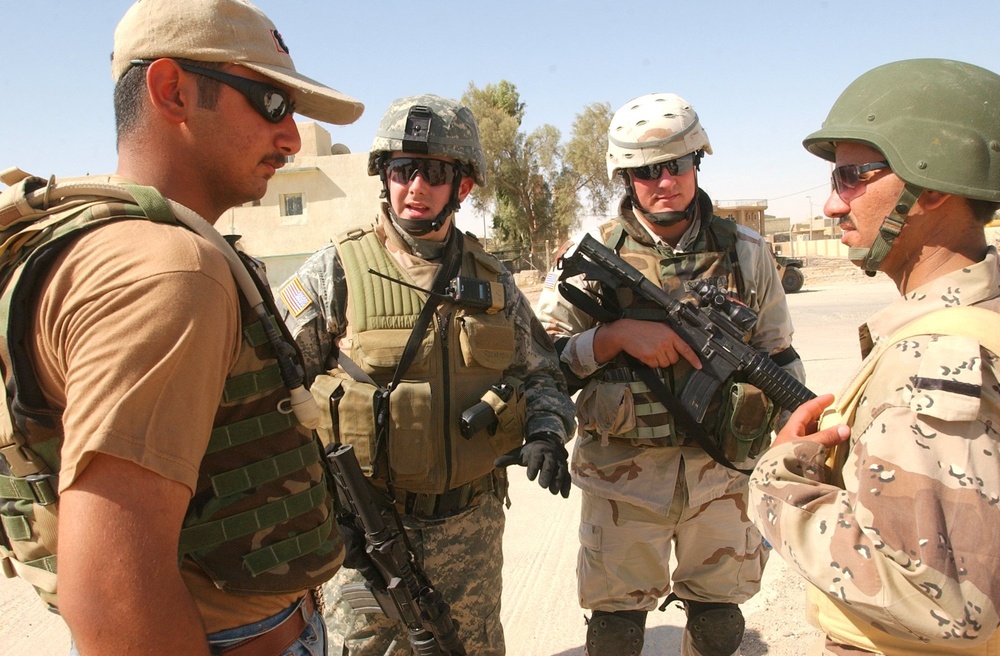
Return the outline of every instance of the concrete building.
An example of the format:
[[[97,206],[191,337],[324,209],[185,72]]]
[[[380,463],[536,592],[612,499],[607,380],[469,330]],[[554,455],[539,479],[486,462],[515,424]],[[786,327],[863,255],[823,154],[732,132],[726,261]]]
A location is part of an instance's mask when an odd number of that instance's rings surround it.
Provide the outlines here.
[[[714,201],[714,211],[718,216],[736,221],[738,224],[747,226],[762,235],[766,235],[765,222],[765,211],[768,206],[766,199],[746,199],[742,200]]]
[[[216,226],[222,233],[242,235],[241,246],[248,253],[264,261],[271,283],[276,286],[290,276],[308,256],[334,240],[336,236],[353,228],[367,226],[375,220],[381,184],[378,176],[367,176],[368,152],[351,154],[345,146],[331,143],[330,133],[314,122],[298,123],[303,148],[270,180],[266,195],[260,200],[232,209],[217,222]]]

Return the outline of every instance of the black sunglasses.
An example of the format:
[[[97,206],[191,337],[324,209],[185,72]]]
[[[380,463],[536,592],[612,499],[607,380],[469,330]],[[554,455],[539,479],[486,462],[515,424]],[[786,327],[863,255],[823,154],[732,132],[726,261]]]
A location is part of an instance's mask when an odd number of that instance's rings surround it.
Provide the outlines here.
[[[889,168],[888,162],[881,161],[861,165],[853,164],[844,165],[834,168],[831,177],[831,184],[834,191],[842,198],[845,191],[849,189],[855,189],[859,184],[867,182],[876,171]],[[865,175],[871,172],[872,175]]]
[[[214,70],[188,64],[174,60],[182,70],[204,76],[227,85],[244,95],[255,110],[266,120],[272,123],[279,123],[288,115],[294,112],[295,104],[289,100],[288,95],[285,91],[262,82]],[[154,60],[131,60],[132,65],[148,66]]]
[[[663,162],[640,167],[630,168],[627,170],[636,178],[642,180],[656,180],[661,177],[663,169],[666,169],[671,176],[677,176],[685,174],[691,170],[694,166],[695,153],[691,153],[681,157]]]
[[[436,186],[454,183],[455,179],[461,175],[461,170],[459,166],[453,163],[437,159],[400,157],[388,160],[386,164],[386,174],[388,179],[398,184],[404,185],[413,180],[417,173],[431,186]]]

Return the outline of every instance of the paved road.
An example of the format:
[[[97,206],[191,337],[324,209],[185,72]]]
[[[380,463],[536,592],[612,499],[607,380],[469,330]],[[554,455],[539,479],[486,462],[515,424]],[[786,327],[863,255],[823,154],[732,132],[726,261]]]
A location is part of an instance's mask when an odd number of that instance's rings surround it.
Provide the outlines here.
[[[577,603],[574,578],[580,494],[575,490],[569,499],[555,498],[524,478],[522,470],[512,470],[511,501],[505,545],[505,589],[502,612],[510,656],[576,656],[583,653],[584,615]],[[859,363],[855,329],[867,316],[896,296],[895,288],[882,277],[872,281],[816,285],[788,298],[796,326],[795,345],[806,365],[809,386],[816,392],[835,391]],[[768,564],[760,594],[744,605],[748,629],[743,646],[744,656],[799,656],[818,634],[805,624],[802,602],[804,593],[801,583],[786,571],[778,556]],[[30,654],[34,656],[65,656],[68,646],[68,632],[58,617],[46,613],[26,582],[0,578],[0,650],[5,654]],[[645,654],[677,653],[684,620],[683,611],[673,607],[664,613],[654,612],[649,617]]]

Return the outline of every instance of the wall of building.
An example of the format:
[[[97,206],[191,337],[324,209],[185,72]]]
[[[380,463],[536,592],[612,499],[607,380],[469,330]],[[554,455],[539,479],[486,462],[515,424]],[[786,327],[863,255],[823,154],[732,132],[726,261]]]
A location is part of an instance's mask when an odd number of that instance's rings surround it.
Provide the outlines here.
[[[381,186],[378,176],[367,176],[368,152],[350,154],[344,146],[331,144],[330,133],[315,123],[298,123],[302,144],[301,151],[270,180],[266,194],[259,202],[232,209],[217,222],[217,228],[224,233],[242,235],[241,246],[248,253],[264,261],[272,285],[278,285],[293,273],[309,255],[332,242],[338,234],[371,224],[376,217]],[[286,198],[301,194],[302,214],[288,215],[286,211]]]

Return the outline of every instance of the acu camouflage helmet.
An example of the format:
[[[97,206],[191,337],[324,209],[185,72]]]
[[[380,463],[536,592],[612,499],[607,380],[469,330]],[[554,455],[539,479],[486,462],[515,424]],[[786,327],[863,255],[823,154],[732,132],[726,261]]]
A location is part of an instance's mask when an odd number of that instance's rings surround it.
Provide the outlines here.
[[[988,70],[962,62],[939,59],[913,59],[886,64],[861,75],[840,95],[820,129],[807,137],[803,143],[810,152],[829,161],[835,161],[835,143],[845,141],[865,144],[882,152],[896,176],[910,185],[979,200],[1000,201],[1000,76]]]
[[[697,114],[687,101],[673,93],[656,93],[642,96],[629,101],[614,114],[610,124],[607,157],[607,167],[609,178],[614,179],[616,172],[623,169],[645,166],[675,159],[701,150],[712,155],[712,150],[706,133],[701,125]]]
[[[392,103],[380,122],[369,156],[368,175],[377,175],[384,156],[394,151],[451,157],[465,166],[477,184],[484,186],[486,178],[486,163],[475,118],[469,109],[452,100],[428,94],[397,99]]]

